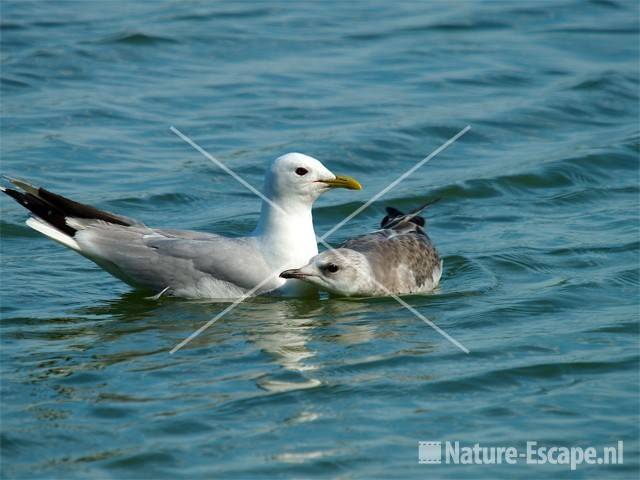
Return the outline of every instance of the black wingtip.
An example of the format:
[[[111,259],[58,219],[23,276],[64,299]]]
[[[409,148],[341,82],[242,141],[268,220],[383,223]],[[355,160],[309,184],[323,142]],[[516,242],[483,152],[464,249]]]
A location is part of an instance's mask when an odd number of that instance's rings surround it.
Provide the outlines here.
[[[387,214],[383,219],[380,225],[383,228],[391,228],[405,222],[410,222],[422,227],[424,227],[426,223],[424,218],[418,214],[424,210],[424,209],[440,201],[442,197],[437,197],[437,198],[429,200],[407,214],[405,214],[399,210],[393,207],[386,207]]]
[[[16,186],[19,190],[1,187],[4,193],[10,196],[37,216],[50,223],[66,233],[72,234],[76,231],[66,225],[66,217],[72,217],[101,220],[110,223],[125,226],[130,226],[134,224],[132,220],[75,201],[22,180],[3,175],[6,180]]]
[[[54,207],[41,199],[29,193],[24,193],[8,188],[3,188],[3,192],[14,199],[18,203],[31,212],[35,216],[39,218],[66,234],[73,236],[76,232],[76,230],[67,225],[65,215]]]
[[[400,216],[404,215],[404,213],[393,207],[391,207],[387,206],[385,209],[388,215],[393,216]]]
[[[2,192],[11,197],[19,203],[21,203],[20,200],[21,196],[25,195],[15,190],[9,188],[1,187]]]

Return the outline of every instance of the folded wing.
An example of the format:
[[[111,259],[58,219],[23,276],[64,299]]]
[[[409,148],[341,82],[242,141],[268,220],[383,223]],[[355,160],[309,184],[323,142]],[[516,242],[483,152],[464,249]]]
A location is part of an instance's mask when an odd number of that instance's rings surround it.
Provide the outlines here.
[[[157,292],[169,288],[175,295],[200,298],[221,298],[238,297],[264,280],[271,273],[252,237],[232,238],[212,234],[186,231],[152,229],[133,219],[101,210],[74,201],[19,180],[9,179],[20,190],[1,188],[4,192],[30,211],[34,216],[27,221],[28,225],[56,241],[74,250],[93,261],[111,274],[133,286]],[[272,284],[268,282],[258,293],[276,288],[281,282],[276,278]]]

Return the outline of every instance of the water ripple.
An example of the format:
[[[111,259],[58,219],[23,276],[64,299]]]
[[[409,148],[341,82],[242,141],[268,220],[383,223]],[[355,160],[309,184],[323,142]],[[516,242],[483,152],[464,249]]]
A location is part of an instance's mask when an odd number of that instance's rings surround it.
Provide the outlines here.
[[[334,2],[203,4],[188,2],[128,2],[115,0],[85,8],[74,2],[4,2],[2,23],[2,173],[25,178],[70,197],[165,228],[192,228],[238,236],[253,229],[261,202],[168,132],[176,124],[257,187],[266,161],[290,150],[316,155],[333,171],[355,175],[366,188],[360,192],[332,191],[320,198],[313,219],[321,235],[469,123],[472,130],[335,233],[332,243],[377,227],[387,205],[407,210],[428,198],[443,197],[426,215],[428,232],[441,253],[445,269],[440,287],[431,294],[405,298],[412,307],[470,349],[467,356],[393,299],[342,299],[323,295],[318,300],[259,298],[243,303],[173,356],[168,351],[228,305],[164,298],[154,302],[120,284],[81,257],[59,247],[24,225],[26,214],[3,196],[0,236],[2,247],[1,364],[2,471],[7,478],[292,478],[420,478],[426,475],[459,478],[461,470],[416,463],[416,442],[427,439],[455,439],[503,445],[524,437],[561,445],[599,445],[608,438],[625,440],[625,466],[578,467],[577,476],[624,477],[637,470],[638,324],[638,194],[638,10],[629,2],[558,0],[528,3],[378,3],[367,6]],[[537,476],[529,465],[485,466],[463,472],[478,478]],[[567,471],[549,465],[547,476],[562,476]]]

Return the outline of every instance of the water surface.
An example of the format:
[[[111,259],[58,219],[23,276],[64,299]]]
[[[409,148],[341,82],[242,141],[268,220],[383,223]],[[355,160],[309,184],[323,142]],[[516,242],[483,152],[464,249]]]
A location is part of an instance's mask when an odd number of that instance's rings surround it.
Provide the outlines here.
[[[168,299],[148,301],[85,260],[25,227],[26,213],[6,197],[1,200],[2,277],[1,370],[2,475],[7,478],[423,478],[429,476],[456,478],[634,478],[638,471],[638,144],[638,6],[634,1],[542,2],[291,3],[125,2],[2,2],[2,172],[25,178],[81,201],[139,219],[152,226],[194,229],[240,235],[253,229],[260,201],[167,130],[174,124],[258,187],[265,162],[287,151],[301,151],[319,158],[332,170],[357,177],[366,188],[361,192],[332,191],[315,208],[316,232],[323,233],[469,123],[473,130],[329,238],[332,244],[375,227],[388,204],[406,210],[435,195],[443,199],[428,211],[428,230],[445,260],[441,289],[435,295],[407,297],[412,306],[471,350],[467,356],[392,299],[255,300],[242,304],[174,356],[168,351],[226,305]],[[522,447],[527,439],[548,445],[605,446],[625,440],[625,465],[567,467],[418,465],[419,440],[455,440]]]

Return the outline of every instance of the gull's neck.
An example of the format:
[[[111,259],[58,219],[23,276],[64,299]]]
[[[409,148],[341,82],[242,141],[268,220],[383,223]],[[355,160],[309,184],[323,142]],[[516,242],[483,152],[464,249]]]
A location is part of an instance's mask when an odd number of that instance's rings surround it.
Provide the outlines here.
[[[318,253],[312,217],[311,204],[304,202],[279,202],[276,198],[272,201],[282,208],[276,207],[270,203],[263,200],[259,222],[253,234],[262,245],[265,253],[265,259],[272,268],[297,268],[307,263],[309,259]]]

